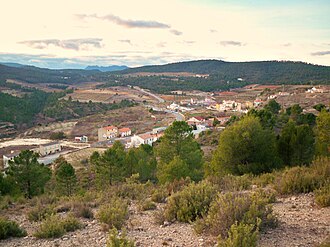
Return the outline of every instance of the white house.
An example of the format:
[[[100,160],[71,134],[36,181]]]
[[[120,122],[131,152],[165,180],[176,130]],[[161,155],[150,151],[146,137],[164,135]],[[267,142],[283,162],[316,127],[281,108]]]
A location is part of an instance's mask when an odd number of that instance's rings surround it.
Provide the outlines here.
[[[39,150],[38,151],[41,156],[45,156],[51,154],[55,154],[53,153],[59,152],[61,151],[61,147],[60,143],[56,142],[50,142],[52,143],[44,144],[39,146]]]
[[[120,137],[126,137],[131,135],[131,129],[129,128],[122,128],[118,130],[118,133]]]
[[[78,136],[80,137],[75,137],[75,142],[87,143],[88,141],[88,137],[86,136]]]
[[[146,133],[138,135],[131,136],[131,147],[137,147],[141,145],[142,144],[146,144],[152,146],[152,144],[158,140],[161,135]]]
[[[9,161],[13,161],[15,157],[19,155],[20,152],[13,152],[10,154],[3,155],[3,168],[7,168],[9,165]]]

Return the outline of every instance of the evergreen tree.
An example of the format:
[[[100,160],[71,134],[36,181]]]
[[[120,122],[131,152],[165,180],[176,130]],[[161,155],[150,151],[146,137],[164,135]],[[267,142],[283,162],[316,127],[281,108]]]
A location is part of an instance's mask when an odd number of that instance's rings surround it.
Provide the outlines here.
[[[227,173],[237,174],[250,173],[258,174],[264,172],[268,172],[280,165],[277,158],[276,153],[275,138],[274,134],[271,130],[263,128],[258,118],[254,116],[246,116],[227,128],[220,134],[219,145],[213,156],[211,164],[211,168],[215,174],[219,174],[219,175]]]
[[[6,175],[7,173],[19,187],[21,192],[23,193],[26,198],[31,198],[36,195],[43,193],[45,184],[50,180],[51,176],[51,171],[49,168],[38,162],[38,154],[34,153],[35,152],[29,150],[25,150],[20,153],[17,157],[15,157],[13,161],[9,161],[9,167],[7,168]]]
[[[56,184],[57,190],[67,196],[71,196],[73,193],[77,184],[77,179],[74,168],[73,168],[71,164],[64,160],[57,166],[55,172]]]
[[[327,109],[323,109],[318,116],[316,120],[316,127],[315,131],[316,135],[316,154],[319,155],[326,156],[330,156],[330,113],[325,110]]]
[[[194,180],[198,180],[202,178],[201,169],[203,162],[203,154],[201,149],[199,145],[195,140],[193,136],[191,127],[187,123],[183,121],[175,121],[170,127],[166,129],[164,136],[160,139],[160,143],[156,148],[156,152],[159,159],[158,170],[161,169],[174,160],[175,157],[179,157],[183,162],[183,163],[188,165],[189,173],[185,175],[190,177]],[[163,173],[158,171],[157,173]]]

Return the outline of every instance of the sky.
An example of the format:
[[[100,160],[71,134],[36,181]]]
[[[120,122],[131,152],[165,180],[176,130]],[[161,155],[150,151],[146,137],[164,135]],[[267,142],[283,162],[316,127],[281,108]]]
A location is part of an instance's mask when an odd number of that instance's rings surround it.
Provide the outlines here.
[[[115,0],[1,0],[0,15],[0,62],[13,62],[49,68],[82,68],[88,65],[108,66],[113,65],[126,65],[131,67],[201,59],[216,59],[228,61],[292,60],[330,66],[330,0],[165,0]]]

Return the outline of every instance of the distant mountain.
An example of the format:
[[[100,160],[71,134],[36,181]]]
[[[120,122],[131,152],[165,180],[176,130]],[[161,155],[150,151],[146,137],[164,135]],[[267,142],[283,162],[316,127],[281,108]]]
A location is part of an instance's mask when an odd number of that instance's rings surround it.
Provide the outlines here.
[[[227,62],[219,60],[199,60],[195,61],[192,61],[173,63],[162,65],[145,66],[123,70],[118,73],[125,74],[143,72],[159,73],[170,72],[187,72],[201,74],[209,74],[221,80],[236,80],[237,78],[241,78],[245,81],[254,83],[271,84],[294,84],[313,83],[330,84],[330,67],[310,64],[301,62],[283,61],[271,61],[249,62]]]
[[[105,80],[105,75],[100,75],[104,73],[97,71],[90,71],[74,69],[53,70],[51,69],[40,68],[32,66],[15,67],[2,65],[0,63],[0,80],[12,79],[24,81],[30,83],[57,83],[72,84],[81,82]]]
[[[87,70],[97,70],[103,72],[108,72],[119,71],[124,70],[130,68],[124,65],[124,66],[113,65],[111,66],[100,66],[94,65],[96,66],[88,66],[84,69]]]
[[[22,64],[16,63],[4,62],[0,62],[1,65],[3,65],[11,67],[20,68],[25,66],[27,66]]]

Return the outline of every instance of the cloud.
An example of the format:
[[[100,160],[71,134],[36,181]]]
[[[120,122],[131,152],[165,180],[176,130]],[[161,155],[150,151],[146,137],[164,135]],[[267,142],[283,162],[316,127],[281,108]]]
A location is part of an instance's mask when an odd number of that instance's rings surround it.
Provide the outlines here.
[[[218,31],[214,29],[213,29],[208,30],[212,33],[217,33]]]
[[[289,47],[293,45],[290,43],[284,43],[286,44],[282,44],[282,46],[287,47]]]
[[[82,14],[78,14],[77,17],[81,19],[92,18],[108,21],[112,22],[118,25],[123,26],[127,28],[146,28],[153,29],[151,28],[158,29],[169,29],[170,25],[156,21],[150,20],[126,20],[119,17],[111,14],[103,16],[99,16],[95,14],[88,15]]]
[[[219,44],[223,46],[243,46],[245,45],[241,42],[235,41],[220,41]]]
[[[180,31],[172,29],[173,30],[170,30],[171,33],[178,36],[182,35],[183,33]]]
[[[330,55],[330,51],[317,51],[319,52],[314,52],[310,54],[313,56],[321,56]]]
[[[78,50],[87,50],[92,47],[93,48],[101,48],[102,44],[101,43],[102,39],[96,38],[88,38],[84,39],[72,39],[64,40],[54,39],[36,40],[22,41],[18,43],[23,44],[36,49],[43,49],[47,48],[51,46],[59,47],[64,49],[80,51]]]
[[[184,40],[183,43],[189,45],[191,45],[197,42],[194,41]]]
[[[117,40],[122,43],[126,43],[130,45],[132,45],[132,44],[131,40],[126,39],[122,40]]]
[[[162,48],[166,47],[167,43],[165,42],[159,42],[157,45],[157,47]]]

